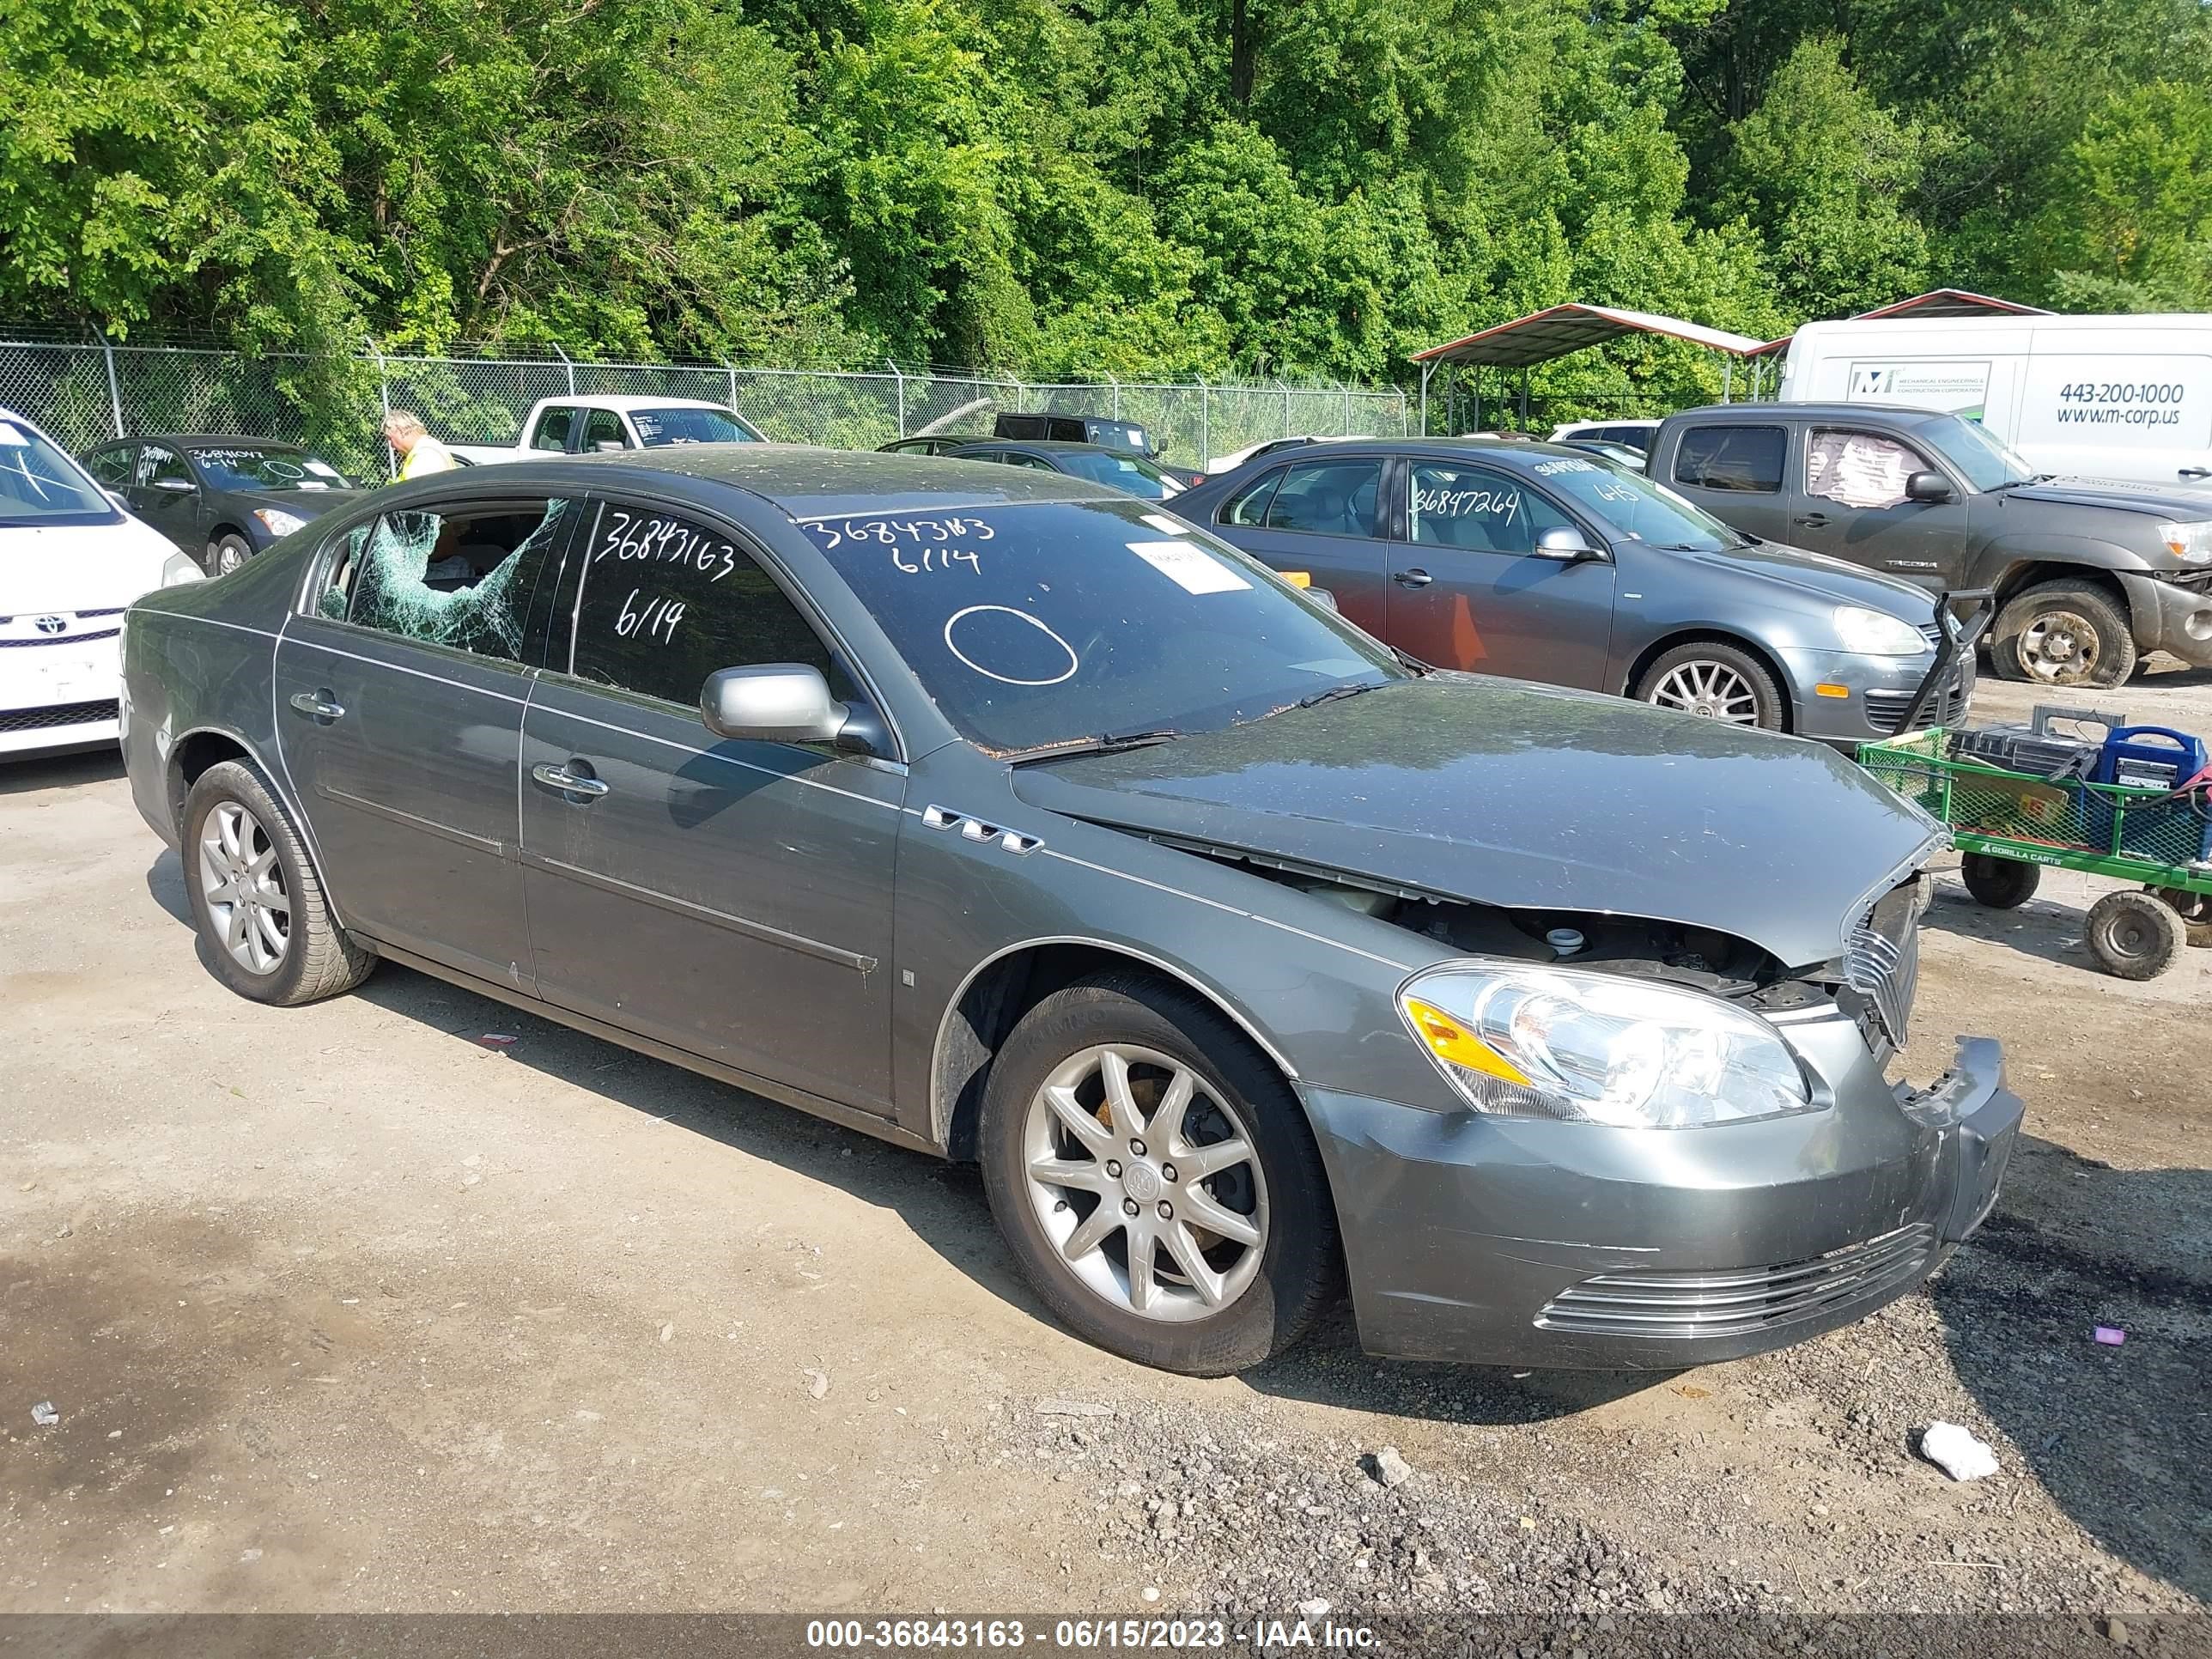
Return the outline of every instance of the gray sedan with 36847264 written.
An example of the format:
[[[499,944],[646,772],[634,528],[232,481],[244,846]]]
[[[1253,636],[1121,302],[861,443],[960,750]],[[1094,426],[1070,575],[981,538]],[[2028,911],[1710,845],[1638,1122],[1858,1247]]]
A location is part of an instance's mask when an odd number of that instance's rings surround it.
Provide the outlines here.
[[[1917,1284],[1987,1213],[2021,1117],[1991,1042],[1962,1042],[1954,1071],[1926,1091],[1883,1081],[1912,1004],[1928,821],[1826,748],[1617,701],[1414,665],[1200,529],[1079,479],[979,464],[747,447],[453,472],[379,493],[217,582],[149,595],[128,615],[124,748],[139,810],[177,848],[213,969],[244,996],[284,1005],[347,989],[384,956],[896,1143],[978,1162],[1003,1236],[1048,1308],[1089,1339],[1150,1364],[1212,1374],[1255,1364],[1296,1340],[1347,1274],[1363,1341],[1376,1352],[1499,1363],[1661,1368],[1764,1350],[1849,1321]]]

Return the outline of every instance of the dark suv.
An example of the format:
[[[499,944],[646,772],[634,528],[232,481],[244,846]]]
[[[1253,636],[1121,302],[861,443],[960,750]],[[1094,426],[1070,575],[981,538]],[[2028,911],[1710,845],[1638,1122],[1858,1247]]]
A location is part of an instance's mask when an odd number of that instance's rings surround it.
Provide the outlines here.
[[[2161,648],[2197,666],[2212,665],[2212,490],[2039,476],[1978,424],[1946,412],[1861,404],[1769,404],[1711,406],[1669,416],[1652,441],[1649,474],[1745,533],[1831,555],[1936,590],[1995,589],[1999,608],[1989,635],[1993,672],[2008,679],[2100,688],[2124,682],[2142,653]]]
[[[1152,446],[1145,428],[1139,423],[1088,416],[1048,413],[1000,413],[994,419],[992,435],[996,438],[1090,444],[1129,451],[1152,459],[1160,452]]]

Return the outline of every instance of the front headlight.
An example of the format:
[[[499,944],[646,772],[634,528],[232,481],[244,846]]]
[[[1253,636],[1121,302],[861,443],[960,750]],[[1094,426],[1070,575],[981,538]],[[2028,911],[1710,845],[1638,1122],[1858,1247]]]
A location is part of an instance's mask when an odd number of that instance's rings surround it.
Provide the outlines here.
[[[1887,656],[1911,656],[1923,653],[1930,648],[1928,641],[1917,628],[1892,615],[1863,607],[1848,605],[1837,606],[1833,614],[1834,626],[1844,649],[1860,653]]]
[[[2160,538],[2168,551],[2183,562],[2194,564],[2212,563],[2212,520],[2183,523],[2166,522],[2159,526]]]
[[[301,528],[309,521],[306,519],[278,508],[262,507],[254,509],[252,514],[272,535],[278,537],[287,536]]]
[[[161,586],[165,587],[204,580],[205,573],[191,556],[180,550],[167,557],[161,568]]]
[[[1399,992],[1399,1007],[1410,1030],[1455,1088],[1480,1112],[1648,1128],[1682,1128],[1816,1110],[1798,1065],[1775,1030],[1765,1022],[1714,998],[1691,991],[1598,972],[1502,963],[1453,964],[1419,974]]]

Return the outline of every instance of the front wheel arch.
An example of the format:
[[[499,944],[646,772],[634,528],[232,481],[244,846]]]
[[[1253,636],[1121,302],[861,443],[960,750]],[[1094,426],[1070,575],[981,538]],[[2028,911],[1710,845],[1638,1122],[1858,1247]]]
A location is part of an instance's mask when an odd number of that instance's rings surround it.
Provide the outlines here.
[[[1137,972],[1152,975],[1203,997],[1231,1022],[1285,1080],[1294,1085],[1299,1079],[1296,1069],[1241,1008],[1212,986],[1186,970],[1130,946],[1097,939],[1068,936],[1036,939],[1002,946],[972,969],[941,1015],[931,1061],[931,1138],[956,1162],[973,1162],[977,1155],[977,1133],[992,1061],[1022,1018],[1047,996],[1068,985],[1101,974]]]
[[[1779,691],[1781,732],[1794,733],[1797,714],[1792,692],[1792,682],[1772,653],[1758,641],[1717,628],[1690,628],[1672,632],[1656,640],[1638,654],[1614,689],[1619,696],[1633,699],[1635,687],[1659,658],[1680,647],[1705,643],[1722,645],[1743,652],[1764,666]]]

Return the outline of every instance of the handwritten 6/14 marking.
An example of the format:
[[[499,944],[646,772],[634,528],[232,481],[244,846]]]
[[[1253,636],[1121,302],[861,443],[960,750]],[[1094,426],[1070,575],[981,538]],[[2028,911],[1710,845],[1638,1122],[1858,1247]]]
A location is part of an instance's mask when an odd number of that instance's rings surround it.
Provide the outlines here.
[[[622,562],[638,560],[690,566],[703,573],[711,572],[710,581],[718,581],[735,569],[738,556],[730,542],[716,539],[676,520],[659,518],[646,519],[616,509],[609,510],[607,530],[593,556],[593,563],[612,556]]]
[[[657,595],[641,610],[635,605],[641,589],[633,588],[626,598],[614,625],[617,635],[623,638],[640,637],[670,644],[686,609],[685,605],[665,595]]]

